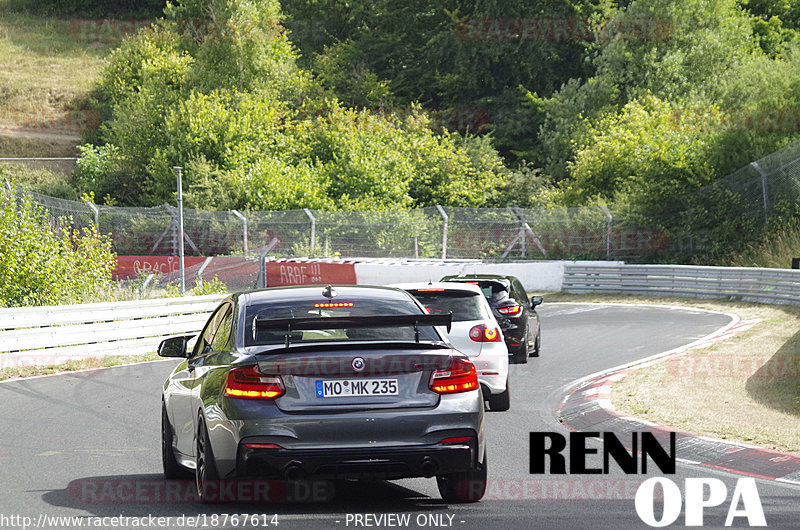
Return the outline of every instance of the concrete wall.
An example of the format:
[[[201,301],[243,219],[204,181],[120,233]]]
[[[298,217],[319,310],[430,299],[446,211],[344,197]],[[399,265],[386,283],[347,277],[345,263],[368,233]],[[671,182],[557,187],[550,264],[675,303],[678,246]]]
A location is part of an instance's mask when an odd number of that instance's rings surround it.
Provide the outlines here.
[[[553,261],[541,261],[502,263],[459,262],[415,261],[399,261],[395,263],[356,263],[355,268],[358,284],[367,285],[385,285],[402,282],[435,281],[446,275],[455,274],[484,273],[510,275],[518,277],[528,292],[543,291],[561,291],[565,264],[592,264],[597,262]],[[625,262],[600,262],[606,264],[621,265]]]

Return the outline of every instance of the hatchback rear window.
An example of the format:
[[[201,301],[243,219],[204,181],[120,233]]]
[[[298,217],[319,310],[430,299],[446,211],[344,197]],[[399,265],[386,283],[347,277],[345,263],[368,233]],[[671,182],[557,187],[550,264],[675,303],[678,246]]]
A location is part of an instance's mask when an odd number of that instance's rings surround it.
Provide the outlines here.
[[[489,316],[478,294],[465,291],[410,291],[428,310],[430,314],[445,314],[452,312],[454,322],[481,320],[487,320]]]
[[[419,314],[419,309],[411,301],[383,300],[379,301],[358,299],[350,300],[334,298],[329,300],[275,302],[247,307],[245,315],[245,346],[283,344],[286,340],[287,331],[271,329],[257,329],[254,337],[253,330],[253,322],[256,317],[260,321],[299,318],[317,318],[400,315]],[[315,330],[291,330],[290,343],[338,341],[416,341],[413,326],[400,327],[381,327],[335,328]],[[420,326],[419,331],[421,341],[441,341],[441,338],[431,326]]]
[[[504,300],[509,297],[509,285],[505,285],[505,282],[490,280],[483,280],[481,281],[469,281],[463,282],[477,285],[481,290],[486,298],[491,302]]]

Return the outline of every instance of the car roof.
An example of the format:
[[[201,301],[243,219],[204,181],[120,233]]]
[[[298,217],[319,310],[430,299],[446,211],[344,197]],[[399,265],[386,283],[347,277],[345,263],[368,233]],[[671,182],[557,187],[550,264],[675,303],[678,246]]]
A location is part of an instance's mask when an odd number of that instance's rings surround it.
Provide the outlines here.
[[[470,292],[482,295],[483,293],[479,286],[473,284],[449,282],[410,282],[406,283],[393,284],[390,286],[408,291],[406,290],[435,289],[441,289],[449,291],[455,291]]]
[[[453,282],[482,281],[495,282],[505,286],[506,287],[510,286],[511,282],[518,279],[513,276],[506,276],[491,274],[463,274],[461,275],[451,275],[443,277],[440,281]]]
[[[322,291],[329,286],[321,285],[276,287],[238,293],[238,301],[240,305],[250,305],[271,302],[311,301],[328,300],[329,298],[324,296]],[[413,304],[413,299],[407,292],[390,287],[378,286],[332,285],[331,287],[336,294],[334,299],[365,300],[407,301]]]

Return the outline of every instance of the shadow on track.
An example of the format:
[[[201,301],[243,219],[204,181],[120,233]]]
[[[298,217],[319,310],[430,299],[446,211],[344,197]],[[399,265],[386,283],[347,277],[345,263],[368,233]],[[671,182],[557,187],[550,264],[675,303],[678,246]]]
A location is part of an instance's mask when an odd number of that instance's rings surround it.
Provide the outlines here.
[[[194,480],[167,481],[157,474],[101,476],[72,480],[66,488],[43,492],[42,499],[51,506],[79,509],[97,516],[113,516],[122,513],[129,517],[146,516],[178,516],[186,514],[262,514],[271,505],[282,514],[330,514],[372,511],[393,511],[434,512],[446,510],[448,505],[440,499],[428,497],[415,491],[387,481],[312,481],[291,482],[264,480],[221,481],[214,488],[221,492],[218,502],[203,504],[198,500]]]

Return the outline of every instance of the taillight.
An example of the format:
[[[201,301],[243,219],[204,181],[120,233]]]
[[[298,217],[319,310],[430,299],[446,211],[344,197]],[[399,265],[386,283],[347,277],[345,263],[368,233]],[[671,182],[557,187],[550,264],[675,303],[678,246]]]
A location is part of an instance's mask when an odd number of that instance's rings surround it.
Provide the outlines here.
[[[257,364],[245,367],[232,369],[228,374],[224,390],[224,394],[229,397],[251,399],[274,399],[282,395],[285,391],[281,378],[277,376],[264,375],[258,369]]]
[[[277,444],[271,443],[245,443],[245,448],[261,450],[266,449],[283,449],[283,447]]]
[[[478,383],[477,374],[474,366],[471,362],[457,358],[453,358],[447,369],[435,371],[432,375],[430,385],[430,389],[439,394],[448,394],[466,392],[478,388]]]
[[[464,436],[466,437],[454,437],[442,439],[439,443],[442,444],[458,443],[462,443],[471,441],[473,437],[469,436]]]
[[[497,308],[498,312],[504,315],[512,315],[519,314],[522,310],[522,306],[514,304],[516,305],[511,305],[503,307]]]
[[[470,339],[476,342],[501,342],[500,335],[498,328],[488,327],[483,324],[479,324],[470,329],[469,334]]]

